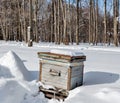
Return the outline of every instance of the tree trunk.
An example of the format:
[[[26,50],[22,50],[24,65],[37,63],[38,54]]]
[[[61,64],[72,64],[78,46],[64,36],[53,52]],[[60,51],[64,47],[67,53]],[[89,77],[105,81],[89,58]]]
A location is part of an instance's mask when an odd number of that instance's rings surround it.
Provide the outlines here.
[[[23,0],[23,12],[24,22],[23,26],[24,24],[24,31],[23,32],[24,36],[24,40],[27,44],[27,32],[25,31],[27,31],[26,27],[26,23],[25,12],[25,0]]]
[[[38,42],[38,22],[37,17],[38,13],[37,15],[38,5],[37,7],[38,3],[38,0],[36,0],[35,3],[35,41]]]
[[[0,20],[1,28],[3,36],[3,40],[6,40],[6,34],[5,29],[3,25],[1,18]]]
[[[114,0],[113,4],[114,2],[113,6],[114,4],[114,42],[115,46],[118,46],[118,24],[119,10],[119,0]]]
[[[90,9],[89,14],[89,45],[91,43],[92,39],[92,26],[91,28],[92,22],[92,0],[90,0],[89,3],[90,8],[89,11]]]
[[[54,1],[52,0],[51,13],[51,42],[53,42],[54,29]]]
[[[95,44],[95,34],[96,36],[95,32],[96,34],[96,28],[95,30],[96,25],[95,27],[96,23],[95,16],[96,18],[95,13],[95,2],[96,1],[92,0],[92,42],[94,46]]]
[[[76,7],[77,7],[77,11],[76,14],[77,12],[76,19],[76,43],[78,46],[79,42],[79,0],[77,0]]]
[[[60,0],[58,0],[58,17],[57,30],[58,40],[58,44],[60,44],[60,26],[59,21],[60,23],[60,16],[59,18],[60,14]]]
[[[54,37],[56,38],[54,38],[56,45],[57,43],[57,38],[56,25],[56,5],[54,0]]]
[[[28,46],[31,47],[33,45],[32,40],[33,32],[32,19],[32,13],[33,15],[32,10],[32,0],[29,0],[29,22],[30,30],[30,34],[28,34],[30,37],[28,41]]]
[[[104,41],[105,45],[107,42],[107,18],[106,11],[106,7],[107,3],[106,5],[107,0],[104,0]]]
[[[96,0],[96,33],[95,42],[97,46],[98,40],[98,0]]]
[[[70,4],[71,0],[69,0],[69,7],[68,8],[69,16],[68,20],[69,18],[69,32],[68,30],[70,40],[69,40],[71,44],[73,43],[72,40],[71,27],[71,8]]]
[[[66,31],[67,24],[66,23],[66,1],[64,5],[64,10],[63,15],[64,13],[64,20],[63,18],[64,24],[64,31],[63,29],[64,33],[63,34],[65,39],[64,40],[64,44],[67,45],[68,45],[68,39]]]

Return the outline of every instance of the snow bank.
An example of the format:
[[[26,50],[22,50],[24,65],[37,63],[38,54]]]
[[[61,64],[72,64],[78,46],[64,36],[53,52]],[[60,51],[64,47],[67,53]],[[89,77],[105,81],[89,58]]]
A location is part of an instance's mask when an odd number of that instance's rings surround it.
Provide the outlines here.
[[[13,76],[8,68],[1,65],[0,66],[0,77],[5,78],[12,78]]]
[[[0,71],[0,77],[9,78],[14,76],[15,78],[23,80],[23,79],[28,80],[30,80],[31,76],[30,78],[30,73],[29,72],[24,65],[22,61],[13,51],[9,51],[9,52],[5,54],[1,59],[0,57],[0,69],[1,73]]]
[[[38,87],[36,82],[32,82],[18,81],[14,79],[15,80],[11,79],[7,79],[4,78],[0,79],[0,103],[47,103],[48,100],[47,100],[42,92],[38,92]]]
[[[72,56],[83,56],[84,54],[82,52],[78,51],[66,50],[64,50],[54,49],[50,51],[51,53],[60,54]]]
[[[35,81],[29,82],[31,81],[27,81],[25,80],[30,80],[31,77],[29,72],[25,67],[22,61],[13,51],[9,51],[8,53],[4,54],[5,55],[1,58],[0,59],[0,103],[47,103],[48,100],[45,98],[43,93],[42,92],[38,92],[39,86],[37,82]]]
[[[0,90],[0,100],[1,102],[0,103],[21,103],[21,100],[23,100],[25,93],[29,92],[25,89],[25,88],[20,85],[18,81],[14,80],[10,80],[2,79],[2,81],[5,81],[3,82],[2,82],[1,81],[0,79],[0,82],[2,83],[4,84],[2,85],[1,85]]]

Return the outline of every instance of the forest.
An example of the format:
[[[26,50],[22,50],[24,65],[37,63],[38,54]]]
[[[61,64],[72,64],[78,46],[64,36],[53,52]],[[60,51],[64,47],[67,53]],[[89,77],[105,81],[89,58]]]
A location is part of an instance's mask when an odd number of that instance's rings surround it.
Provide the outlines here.
[[[88,43],[93,45],[97,45],[99,43],[106,44],[111,45],[109,44],[114,44],[115,46],[119,46],[120,44],[120,26],[119,28],[120,22],[119,13],[120,9],[119,8],[119,4],[120,0],[0,0],[0,40],[4,40],[6,41],[10,40],[19,41],[23,41],[27,43],[32,41],[37,42],[41,41],[42,42],[52,42],[56,44],[60,44],[62,43],[66,45],[76,43],[77,46],[80,43]]]

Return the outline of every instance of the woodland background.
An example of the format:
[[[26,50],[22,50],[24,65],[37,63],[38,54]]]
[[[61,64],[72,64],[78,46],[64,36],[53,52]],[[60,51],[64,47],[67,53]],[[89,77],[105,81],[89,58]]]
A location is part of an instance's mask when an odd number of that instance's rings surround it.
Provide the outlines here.
[[[97,45],[99,43],[107,44],[110,45],[110,43],[114,44],[115,46],[119,46],[120,42],[120,29],[119,24],[120,26],[119,13],[120,9],[119,8],[119,4],[120,0],[0,0],[0,40],[4,40],[6,41],[10,40],[21,41],[29,42],[31,40],[35,42],[53,42],[57,44],[61,44],[62,43],[66,45],[76,43],[77,45],[80,43],[89,43],[93,45]]]

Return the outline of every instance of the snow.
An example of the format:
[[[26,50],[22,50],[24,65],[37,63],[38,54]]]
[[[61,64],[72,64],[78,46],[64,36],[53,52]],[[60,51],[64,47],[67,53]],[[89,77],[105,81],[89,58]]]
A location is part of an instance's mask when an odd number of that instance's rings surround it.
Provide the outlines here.
[[[119,63],[120,59],[120,47],[117,48],[112,46],[90,46],[87,44],[74,45],[66,46],[62,44],[61,45],[57,45],[50,43],[41,43],[41,42],[38,44],[34,43],[34,46],[29,48],[25,43],[17,42],[10,42],[0,41],[0,103],[113,103],[113,102],[118,103],[120,102],[120,67]],[[84,72],[84,77],[83,86],[78,87],[70,91],[69,94],[68,98],[66,98],[64,102],[63,101],[59,101],[54,99],[50,100],[44,97],[44,95],[42,92],[38,92],[38,88],[40,85],[44,86],[43,84],[39,82],[38,83],[39,69],[39,59],[37,55],[37,52],[42,52],[44,51],[50,51],[58,53],[65,51],[68,55],[68,51],[73,51],[69,53],[71,54],[69,55],[75,55],[77,54],[72,54],[70,53],[77,52],[81,52],[85,54],[87,60],[83,63],[85,63]],[[45,86],[47,88],[52,88],[52,86]]]
[[[107,88],[104,88],[99,91],[101,92],[96,93],[96,95],[95,96],[100,99],[105,100],[107,102],[115,101],[113,102],[118,103],[119,103],[120,97],[119,99],[120,93],[111,89]]]
[[[73,51],[69,50],[61,50],[57,49],[53,49],[50,51],[51,53],[60,54],[72,56],[82,56],[85,55],[81,52],[79,51],[75,51],[71,50]]]
[[[0,65],[1,69],[0,67],[1,73],[0,72],[1,75],[0,76],[7,77],[5,76],[10,77],[12,77],[13,76],[18,79],[23,79],[30,80],[30,78],[31,78],[29,74],[30,74],[26,68],[25,67],[22,61],[21,60],[14,52],[10,51],[9,52],[5,54],[1,59],[0,57]]]

